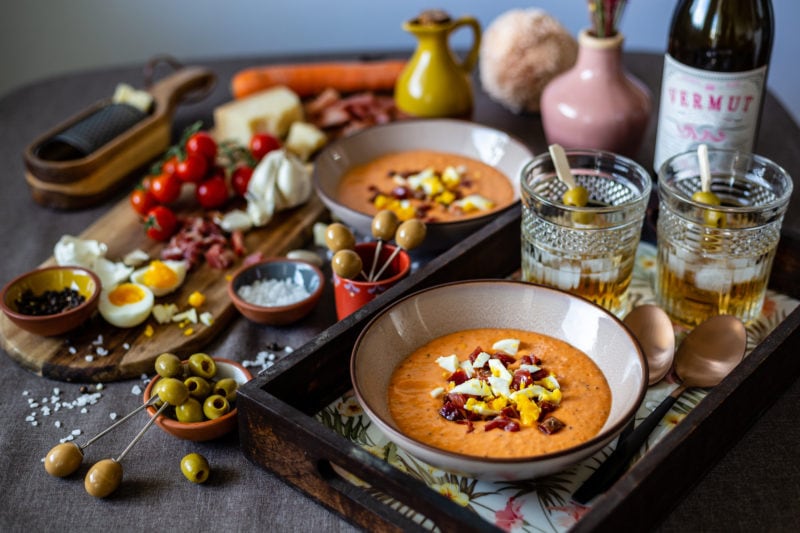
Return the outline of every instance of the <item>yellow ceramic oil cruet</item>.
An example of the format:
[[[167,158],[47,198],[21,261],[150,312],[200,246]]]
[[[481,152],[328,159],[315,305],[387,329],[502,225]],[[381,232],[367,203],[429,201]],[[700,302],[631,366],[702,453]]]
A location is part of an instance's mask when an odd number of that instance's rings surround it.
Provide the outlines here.
[[[403,29],[416,37],[418,42],[417,48],[399,77],[395,86],[395,99],[397,107],[407,114],[419,117],[454,117],[467,118],[471,116],[473,108],[473,93],[470,75],[477,62],[479,51],[481,32],[480,23],[474,18],[468,15],[453,20],[446,12],[439,10],[426,10],[414,19],[404,22]],[[462,60],[451,51],[449,41],[450,33],[462,27],[469,27],[472,32],[472,46]]]

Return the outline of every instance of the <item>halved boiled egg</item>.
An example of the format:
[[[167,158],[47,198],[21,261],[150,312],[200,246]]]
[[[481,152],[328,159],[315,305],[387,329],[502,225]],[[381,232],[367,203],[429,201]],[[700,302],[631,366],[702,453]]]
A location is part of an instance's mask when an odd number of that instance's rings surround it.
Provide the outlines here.
[[[159,297],[170,293],[176,290],[184,282],[187,271],[187,265],[185,261],[165,260],[153,260],[145,267],[135,270],[131,275],[131,281],[148,287],[152,292],[154,296]]]
[[[148,318],[154,305],[154,296],[152,291],[144,285],[126,282],[118,285],[109,290],[102,290],[99,300],[98,311],[105,320],[115,326],[123,328],[133,327],[142,323]]]

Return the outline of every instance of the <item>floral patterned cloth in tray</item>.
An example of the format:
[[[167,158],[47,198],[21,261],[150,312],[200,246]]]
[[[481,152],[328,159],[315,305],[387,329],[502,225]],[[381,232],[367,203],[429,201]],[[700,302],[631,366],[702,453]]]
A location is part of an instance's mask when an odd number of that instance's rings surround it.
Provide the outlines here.
[[[588,508],[571,502],[570,496],[577,488],[613,450],[615,442],[584,461],[560,473],[539,479],[513,482],[486,482],[445,472],[421,462],[398,448],[372,424],[350,392],[318,413],[317,418],[322,424],[362,447],[459,504],[470,509],[486,521],[508,531],[552,532],[566,531],[576,523]],[[791,313],[800,302],[786,296],[768,291],[761,318],[748,327],[748,353]],[[637,252],[636,264],[629,295],[630,307],[655,302],[653,287],[655,275],[656,248],[651,244],[641,243]],[[650,437],[640,454],[654,445],[691,410],[700,402],[707,392],[702,389],[688,389],[678,400]],[[650,387],[637,413],[637,422],[645,418],[676,386],[673,376],[669,376],[657,384]],[[435,529],[434,525],[412,509],[375,490],[375,497],[429,529]],[[676,329],[677,342],[688,332]],[[351,482],[368,486],[349,475]]]

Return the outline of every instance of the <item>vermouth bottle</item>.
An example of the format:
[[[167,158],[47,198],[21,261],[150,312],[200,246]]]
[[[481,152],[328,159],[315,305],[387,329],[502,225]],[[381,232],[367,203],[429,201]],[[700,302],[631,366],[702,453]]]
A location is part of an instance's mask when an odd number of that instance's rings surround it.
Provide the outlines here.
[[[656,141],[654,166],[656,173],[664,161],[674,154],[694,149],[702,142],[712,147],[753,151],[759,124],[774,33],[774,17],[771,0],[679,0],[673,15],[664,66]]]

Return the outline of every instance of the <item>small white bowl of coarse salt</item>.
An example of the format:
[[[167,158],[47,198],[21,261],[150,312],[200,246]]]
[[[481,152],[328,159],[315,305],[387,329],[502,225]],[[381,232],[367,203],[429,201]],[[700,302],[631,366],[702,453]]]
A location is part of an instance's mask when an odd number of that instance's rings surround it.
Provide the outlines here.
[[[324,276],[318,267],[305,261],[283,258],[271,258],[243,267],[232,277],[228,285],[228,293],[236,308],[247,318],[256,323],[270,325],[286,325],[297,321],[308,315],[316,307],[324,288]]]

